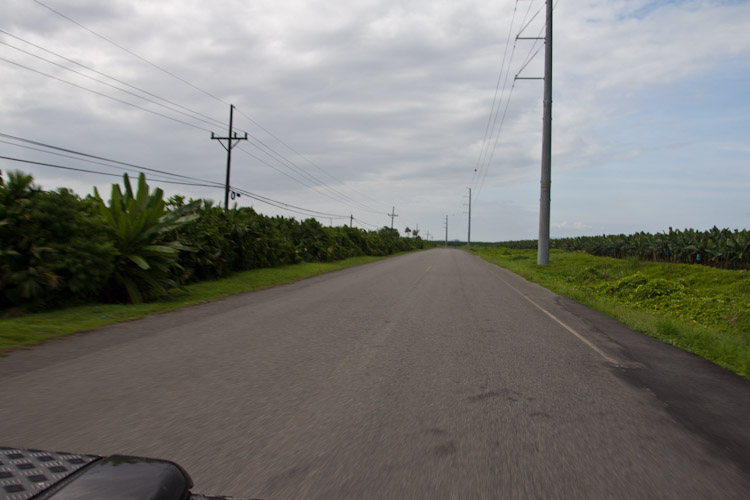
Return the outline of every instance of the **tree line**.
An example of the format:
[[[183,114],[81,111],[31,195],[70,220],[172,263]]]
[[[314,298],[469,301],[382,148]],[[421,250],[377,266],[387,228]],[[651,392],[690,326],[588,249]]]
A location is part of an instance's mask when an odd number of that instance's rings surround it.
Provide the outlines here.
[[[374,232],[350,227],[324,227],[314,219],[300,220],[277,216],[265,216],[248,207],[225,210],[206,200],[187,200],[179,195],[165,200],[162,189],[151,190],[142,173],[134,189],[126,173],[122,187],[114,183],[108,203],[94,189],[94,194],[81,198],[67,188],[47,192],[34,184],[32,176],[19,172],[9,172],[6,180],[0,174],[0,310],[19,307],[34,310],[86,302],[140,302],[158,299],[191,282],[219,278],[238,271],[308,262],[325,262],[363,255],[381,256],[425,247],[425,242],[419,238],[401,238],[398,231],[385,227]]]
[[[635,257],[650,261],[706,265],[726,269],[750,269],[750,231],[744,229],[740,230],[720,229],[715,226],[709,230],[701,231],[692,229],[676,230],[670,227],[668,232],[653,234],[642,232],[629,235],[609,235],[552,239],[549,247],[568,251],[582,251],[593,255],[620,258]],[[499,244],[512,249],[530,249],[537,248],[537,240],[507,241]]]

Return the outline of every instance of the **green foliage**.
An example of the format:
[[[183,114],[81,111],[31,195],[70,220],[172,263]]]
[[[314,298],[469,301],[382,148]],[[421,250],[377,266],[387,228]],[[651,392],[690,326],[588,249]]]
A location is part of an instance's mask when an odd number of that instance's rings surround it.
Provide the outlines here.
[[[130,302],[137,303],[166,295],[170,289],[182,285],[171,277],[172,268],[176,266],[179,250],[191,250],[178,240],[165,237],[169,231],[197,217],[192,212],[196,204],[183,205],[172,211],[167,211],[162,189],[157,189],[151,194],[144,175],[140,173],[137,194],[133,192],[128,175],[124,174],[124,194],[118,184],[113,185],[109,207],[101,198],[95,188],[95,197],[99,201],[101,214],[110,234],[116,251],[112,286],[109,291],[115,299],[127,298]]]
[[[593,256],[580,252],[565,252],[561,250],[551,250],[549,266],[540,266],[535,263],[536,249],[514,250],[489,246],[474,246],[471,250],[487,260],[507,268],[560,294],[571,297],[626,322],[633,328],[712,360],[750,379],[750,272],[743,270],[734,271],[693,265],[649,262],[638,259],[620,259]]]
[[[66,189],[46,192],[34,186],[32,177],[18,172],[9,172],[7,182],[0,183],[0,308],[22,306],[28,309],[36,309],[95,298],[113,269],[113,250],[107,239],[104,226],[94,217],[95,206],[91,199],[82,200]]]
[[[153,300],[186,283],[223,277],[239,271],[275,267],[306,262],[331,262],[355,256],[383,256],[424,247],[426,243],[417,237],[401,238],[397,231],[385,227],[375,232],[347,227],[324,227],[314,219],[302,220],[264,216],[249,208],[222,209],[205,200],[186,202],[184,197],[176,196],[165,202],[160,188],[151,192],[142,174],[135,192],[128,178],[125,174],[123,187],[113,185],[109,204],[105,203],[95,189],[95,196],[81,199],[69,191],[46,192],[34,186],[31,177],[20,173],[11,173],[6,181],[0,177],[0,310],[15,307],[36,309],[92,300],[141,302]]]
[[[713,228],[704,232],[688,229],[683,231],[671,229],[666,233],[651,234],[643,232],[630,235],[608,235],[588,237],[562,238],[551,240],[551,247],[568,251],[583,251],[592,255],[619,258],[630,258],[635,257],[641,260],[690,264],[700,264],[727,269],[750,269],[750,230],[735,230]],[[513,249],[533,249],[537,247],[537,239],[499,243],[500,245]]]

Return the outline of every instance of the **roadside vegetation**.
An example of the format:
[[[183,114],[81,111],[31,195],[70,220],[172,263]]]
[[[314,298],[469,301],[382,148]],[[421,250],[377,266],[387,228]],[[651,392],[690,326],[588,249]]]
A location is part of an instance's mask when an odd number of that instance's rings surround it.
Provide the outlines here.
[[[217,297],[269,285],[283,283],[392,254],[424,248],[426,244],[419,236],[407,238],[386,227],[373,231],[349,227],[325,227],[316,220],[265,216],[248,207],[225,210],[206,200],[187,200],[179,195],[166,200],[161,189],[151,189],[142,174],[134,188],[126,174],[122,186],[114,184],[107,202],[95,189],[94,195],[81,198],[66,188],[47,192],[34,185],[32,177],[16,171],[0,177],[0,349],[81,329],[73,319],[79,315],[87,318],[83,329],[103,324],[115,317],[127,319]],[[22,332],[24,323],[34,325],[38,318],[49,318],[52,329],[33,329],[31,338]],[[103,323],[85,311],[106,311],[98,314]],[[229,287],[232,291],[224,293],[226,283],[237,283]],[[270,274],[255,271],[274,269]],[[230,282],[216,281],[231,276]]]
[[[726,269],[750,269],[750,231],[745,229],[741,230],[720,229],[715,226],[707,231],[699,231],[692,229],[679,230],[670,227],[668,232],[654,234],[642,232],[629,235],[608,235],[552,239],[550,243],[551,247],[569,252],[582,251],[592,255],[619,258],[635,257],[647,261],[706,265]],[[523,240],[501,243],[505,247],[513,249],[537,249],[537,240]]]
[[[665,262],[649,262],[637,257],[621,259],[589,255],[580,251],[570,253],[554,248],[550,253],[550,265],[544,266],[536,265],[536,249],[511,249],[503,246],[475,245],[469,250],[481,257],[543,286],[558,294],[572,298],[616,318],[636,330],[701,356],[750,379],[750,272],[743,270],[728,270],[699,265],[678,264]]]

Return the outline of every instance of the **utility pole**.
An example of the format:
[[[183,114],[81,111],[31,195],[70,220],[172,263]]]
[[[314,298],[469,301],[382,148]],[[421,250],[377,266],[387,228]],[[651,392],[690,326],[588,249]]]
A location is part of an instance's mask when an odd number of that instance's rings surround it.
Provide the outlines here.
[[[541,180],[540,213],[538,248],[538,265],[549,265],[550,229],[550,202],[551,180],[551,146],[552,114],[552,69],[553,17],[553,0],[547,0],[546,5],[545,69],[544,84],[544,107]]]
[[[445,218],[445,246],[447,249],[448,245],[448,215],[446,215]]]
[[[469,201],[468,205],[469,209],[468,214],[468,233],[467,240],[468,246],[472,245],[471,244],[471,216],[472,200],[471,196],[472,190],[469,186],[468,188],[469,194]]]
[[[353,216],[354,215],[350,214],[350,228],[354,227],[353,226]]]
[[[538,255],[537,264],[542,265],[549,265],[550,231],[550,202],[551,180],[551,142],[552,120],[552,89],[553,25],[553,0],[546,0],[546,31],[544,39],[545,49],[544,78],[527,78],[516,75],[515,80],[544,80],[543,121],[542,156],[541,168]],[[539,37],[522,37],[518,35],[516,40],[539,40]]]
[[[393,229],[394,222],[394,218],[398,216],[399,215],[395,213],[395,205],[392,209],[392,213],[390,214],[386,214],[389,215],[391,218],[391,229]]]
[[[228,206],[230,189],[231,150],[242,140],[247,140],[249,136],[245,133],[244,137],[239,137],[236,132],[233,134],[233,114],[234,106],[230,104],[230,115],[228,137],[216,137],[212,131],[211,136],[211,140],[218,140],[221,145],[227,150],[227,163],[225,189],[225,210],[228,210]],[[226,147],[222,141],[227,141]]]

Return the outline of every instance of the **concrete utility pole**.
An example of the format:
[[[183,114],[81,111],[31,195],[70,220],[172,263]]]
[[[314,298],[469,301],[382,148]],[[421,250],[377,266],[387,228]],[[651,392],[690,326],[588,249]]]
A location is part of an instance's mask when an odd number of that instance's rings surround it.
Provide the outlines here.
[[[225,210],[228,210],[228,206],[230,189],[231,150],[242,140],[247,140],[249,136],[245,133],[244,137],[239,137],[236,132],[233,134],[233,112],[234,106],[230,104],[230,111],[229,132],[227,137],[216,137],[212,131],[211,136],[211,140],[218,140],[222,146],[227,150],[227,163],[225,189]],[[227,141],[226,147],[222,141]]]
[[[469,201],[468,205],[469,209],[468,216],[468,230],[467,243],[469,247],[471,244],[471,209],[472,205],[471,196],[472,190],[469,186],[468,188],[469,194]]]
[[[543,121],[542,156],[539,230],[538,247],[538,257],[537,264],[542,265],[549,265],[550,231],[550,201],[551,179],[551,146],[552,114],[552,83],[553,4],[552,0],[546,0],[546,33],[544,38],[545,44],[545,74],[543,78],[535,77],[521,77],[516,75],[515,80],[544,80]],[[539,40],[539,37],[522,37],[518,35],[516,40]]]
[[[550,202],[551,180],[551,141],[552,119],[552,69],[553,17],[553,0],[546,0],[546,7],[545,67],[544,86],[544,104],[542,152],[541,183],[538,252],[538,265],[549,265],[550,229]]]
[[[446,215],[445,218],[445,246],[447,249],[448,245],[448,215]]]
[[[389,215],[391,218],[391,229],[393,229],[394,222],[394,218],[398,216],[399,215],[395,213],[395,205],[392,209],[392,213],[390,214],[386,214]]]
[[[350,228],[354,227],[353,226],[353,215],[350,214]]]

